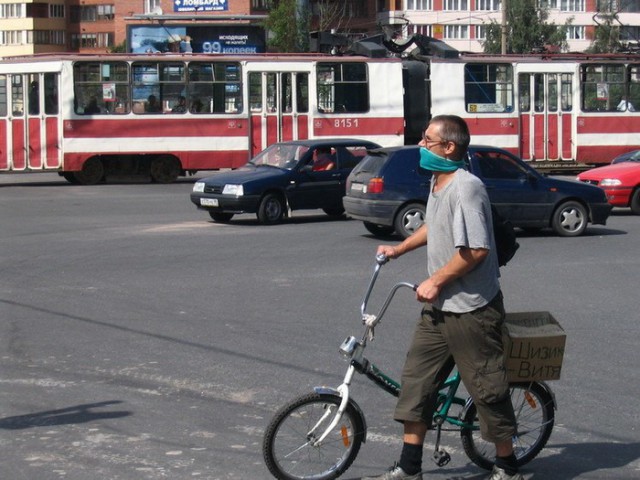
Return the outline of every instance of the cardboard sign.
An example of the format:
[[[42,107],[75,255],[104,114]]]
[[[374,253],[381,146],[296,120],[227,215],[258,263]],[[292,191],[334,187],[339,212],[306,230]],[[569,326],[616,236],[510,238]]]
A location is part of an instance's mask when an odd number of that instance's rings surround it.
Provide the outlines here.
[[[549,380],[558,380],[560,376],[566,340],[566,334],[555,318],[548,312],[523,312],[519,313],[507,313],[505,323],[504,343],[507,373],[510,382],[519,382]]]

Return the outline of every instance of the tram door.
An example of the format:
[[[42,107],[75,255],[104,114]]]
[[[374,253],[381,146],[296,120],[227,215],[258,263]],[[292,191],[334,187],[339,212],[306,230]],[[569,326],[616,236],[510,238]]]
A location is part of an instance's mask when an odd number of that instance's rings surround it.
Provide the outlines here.
[[[573,102],[573,73],[520,73],[518,78],[519,84],[519,99],[521,132],[520,145],[520,155],[524,160],[539,161],[572,160]]]
[[[56,168],[61,165],[62,155],[59,136],[60,132],[59,105],[58,91],[59,73],[37,73],[35,74],[12,74],[0,76],[0,83],[4,91],[0,90],[0,110],[4,110],[0,135],[2,141],[0,155],[0,170],[39,170],[47,168]]]
[[[251,120],[251,153],[252,157],[268,146],[276,142],[308,138],[309,90],[308,86],[309,78],[309,72],[249,72],[249,104]]]

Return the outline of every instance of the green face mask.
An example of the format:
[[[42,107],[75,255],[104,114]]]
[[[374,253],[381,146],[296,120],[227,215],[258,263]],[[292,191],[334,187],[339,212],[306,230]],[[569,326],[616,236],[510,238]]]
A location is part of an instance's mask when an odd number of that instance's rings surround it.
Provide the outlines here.
[[[430,150],[424,147],[420,147],[420,166],[427,170],[437,172],[451,172],[464,167],[464,160],[457,161],[449,160],[434,153]]]

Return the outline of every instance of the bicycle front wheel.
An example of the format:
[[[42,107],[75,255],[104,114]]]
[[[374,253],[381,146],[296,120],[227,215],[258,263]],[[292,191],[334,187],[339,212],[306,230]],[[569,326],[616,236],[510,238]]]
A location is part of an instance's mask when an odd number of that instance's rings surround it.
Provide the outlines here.
[[[513,439],[514,453],[520,466],[524,465],[537,456],[547,443],[552,431],[555,418],[554,401],[548,390],[538,382],[510,384],[511,397],[517,424],[517,432]],[[461,429],[461,437],[464,450],[467,455],[476,465],[488,470],[492,469],[495,459],[495,447],[493,443],[485,441],[481,438],[475,404],[472,403],[468,408],[463,419],[464,423],[473,426]]]
[[[365,435],[364,428],[364,421],[356,408],[349,403],[339,422],[322,442],[316,443],[318,438],[323,434],[334,418],[341,401],[339,395],[311,393],[297,398],[285,405],[274,417],[266,429],[263,444],[263,457],[270,472],[279,480],[332,480],[343,474],[356,458]]]

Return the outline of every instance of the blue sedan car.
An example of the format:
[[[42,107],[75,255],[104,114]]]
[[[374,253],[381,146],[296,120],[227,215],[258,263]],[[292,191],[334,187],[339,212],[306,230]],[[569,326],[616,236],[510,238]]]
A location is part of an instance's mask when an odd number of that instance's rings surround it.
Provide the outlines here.
[[[491,202],[500,214],[511,221],[514,226],[527,230],[551,228],[560,236],[577,236],[583,234],[589,223],[605,224],[611,210],[603,191],[593,186],[544,176],[520,159],[508,152],[499,148],[471,145],[466,160],[468,170],[480,178],[486,186]],[[367,230],[376,235],[388,235],[395,232],[405,238],[409,236],[422,225],[429,191],[431,173],[419,168],[419,150],[417,146],[374,150],[354,169],[349,177],[344,204],[347,214],[355,219],[363,221]]]
[[[321,209],[330,216],[341,216],[345,212],[342,202],[348,175],[370,149],[379,148],[377,144],[363,140],[344,138],[337,139],[301,140],[273,144],[259,154],[244,166],[236,170],[220,172],[196,182],[191,193],[191,201],[200,209],[206,210],[215,222],[228,222],[237,213],[255,213],[262,224],[276,224],[292,210],[305,209]]]

